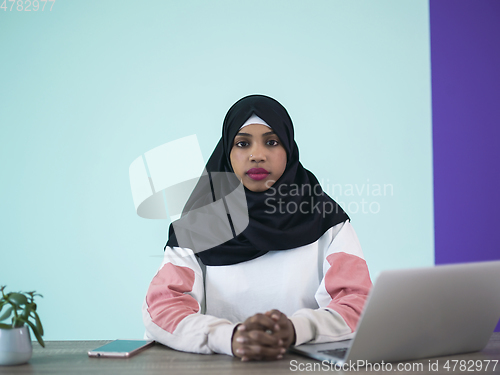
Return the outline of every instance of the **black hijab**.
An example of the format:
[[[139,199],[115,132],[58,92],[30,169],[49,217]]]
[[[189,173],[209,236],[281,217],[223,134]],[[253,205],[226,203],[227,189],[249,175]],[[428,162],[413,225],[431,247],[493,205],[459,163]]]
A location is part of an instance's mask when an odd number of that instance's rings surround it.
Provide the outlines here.
[[[244,188],[248,213],[248,225],[236,232],[226,202],[225,207],[233,235],[232,238],[221,244],[200,252],[196,254],[205,265],[218,266],[235,264],[257,258],[272,250],[288,250],[315,242],[329,229],[336,224],[346,221],[349,217],[336,202],[323,192],[315,176],[303,167],[299,161],[299,151],[294,139],[294,131],[291,119],[286,110],[280,103],[269,97],[261,95],[251,95],[241,99],[230,108],[223,123],[222,136],[206,165],[206,173],[202,175],[185,206],[180,221],[191,210],[203,207],[220,199],[235,189],[239,182],[236,178],[226,179],[224,183],[214,184],[214,176],[219,172],[232,172],[227,175],[235,176],[230,161],[230,154],[234,139],[241,126],[254,114],[264,120],[278,136],[287,154],[287,163],[284,173],[269,190],[262,192],[254,192]],[[169,239],[166,246],[190,247],[188,241],[178,241],[174,228],[175,222],[169,227]],[[207,233],[207,229],[191,221],[190,226],[191,236],[200,236],[201,231]],[[213,227],[210,231],[218,225],[217,220],[210,220]],[[215,185],[224,187],[218,189]]]

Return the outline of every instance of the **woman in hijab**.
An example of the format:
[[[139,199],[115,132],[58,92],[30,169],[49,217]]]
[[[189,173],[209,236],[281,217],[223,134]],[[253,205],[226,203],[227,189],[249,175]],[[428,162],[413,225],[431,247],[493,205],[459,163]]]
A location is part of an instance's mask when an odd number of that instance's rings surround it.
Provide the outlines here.
[[[177,350],[199,353],[220,353],[237,356],[243,360],[280,359],[290,345],[344,340],[352,337],[371,285],[369,274],[358,240],[347,215],[322,189],[314,175],[301,165],[291,120],[285,108],[274,99],[261,95],[252,95],[241,99],[232,106],[224,120],[221,138],[186,205],[180,219],[171,224],[164,259],[148,290],[143,309],[147,337]]]

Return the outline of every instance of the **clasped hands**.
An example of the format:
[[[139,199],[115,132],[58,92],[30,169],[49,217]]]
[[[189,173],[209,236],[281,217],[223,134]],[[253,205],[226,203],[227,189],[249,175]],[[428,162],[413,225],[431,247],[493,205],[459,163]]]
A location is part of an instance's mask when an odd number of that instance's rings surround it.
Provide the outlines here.
[[[250,317],[236,327],[232,337],[232,349],[234,356],[241,358],[242,361],[261,360],[272,360],[281,359],[289,346],[295,343],[295,330],[293,325],[286,315],[277,310],[272,310],[262,314],[258,313]]]

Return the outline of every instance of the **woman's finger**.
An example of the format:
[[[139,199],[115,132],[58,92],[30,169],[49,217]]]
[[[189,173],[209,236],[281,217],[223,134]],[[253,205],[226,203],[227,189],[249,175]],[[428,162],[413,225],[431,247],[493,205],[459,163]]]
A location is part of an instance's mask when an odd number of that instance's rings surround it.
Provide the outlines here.
[[[289,346],[295,342],[295,329],[292,323],[288,317],[279,310],[274,309],[269,311],[264,314],[273,319],[280,327],[280,331],[275,333],[275,335],[281,338],[285,343],[285,347]]]
[[[284,353],[287,351],[283,348],[273,348],[257,345],[246,345],[237,349],[237,353],[242,359],[242,361],[253,360],[274,360],[282,358]]]
[[[266,332],[259,330],[253,330],[251,331],[237,331],[233,339],[238,344],[243,344],[250,345],[254,344],[273,347],[284,346],[284,342],[281,337],[275,334],[270,334]]]
[[[274,347],[283,346],[283,340],[279,337],[275,335],[270,334],[266,332],[257,330],[252,330],[254,331],[250,331],[245,339],[246,342],[257,344],[264,346]]]
[[[259,330],[266,331],[268,330],[272,332],[279,331],[280,327],[275,320],[268,316],[259,313],[252,316],[247,319],[241,326],[244,326],[241,328],[239,327],[238,329],[250,331],[253,330]]]
[[[274,310],[267,311],[265,314],[265,315],[270,317],[276,321],[278,321],[286,317],[287,316],[280,311],[276,309],[272,309]]]

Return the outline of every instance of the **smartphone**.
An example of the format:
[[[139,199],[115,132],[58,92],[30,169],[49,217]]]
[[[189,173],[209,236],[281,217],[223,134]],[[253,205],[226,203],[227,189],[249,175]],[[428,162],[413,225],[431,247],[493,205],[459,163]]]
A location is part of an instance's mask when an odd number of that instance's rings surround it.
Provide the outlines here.
[[[89,357],[99,357],[124,358],[128,358],[136,354],[143,349],[155,342],[151,340],[116,340],[88,352]]]

